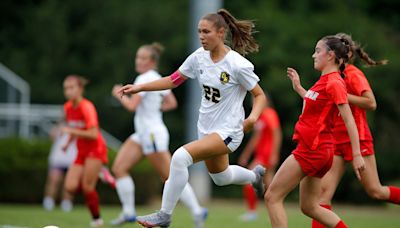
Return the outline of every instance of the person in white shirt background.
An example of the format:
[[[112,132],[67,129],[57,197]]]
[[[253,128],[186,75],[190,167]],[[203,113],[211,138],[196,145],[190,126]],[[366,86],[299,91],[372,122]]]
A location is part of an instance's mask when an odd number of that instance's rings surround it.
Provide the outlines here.
[[[150,163],[160,175],[162,180],[166,181],[169,175],[169,167],[171,159],[171,155],[169,151],[169,132],[163,121],[162,112],[170,111],[177,107],[177,102],[175,97],[171,90],[166,90],[151,92],[143,92],[128,96],[121,97],[118,92],[122,85],[115,85],[111,93],[117,98],[124,108],[131,112],[135,112],[134,120],[135,132],[123,143],[113,164],[112,170],[117,179],[116,183],[116,187],[118,195],[123,207],[122,214],[110,223],[113,225],[120,225],[124,223],[136,221],[135,200],[134,196],[135,186],[134,182],[129,174],[129,170],[144,158],[148,159]],[[158,43],[152,43],[140,47],[137,51],[135,59],[135,69],[140,75],[136,77],[134,84],[136,85],[151,82],[162,78],[157,71],[157,66],[162,52],[164,48]],[[194,193],[190,185],[186,184],[180,198],[185,205],[191,210],[196,227],[201,227],[208,214],[207,209],[200,206]]]

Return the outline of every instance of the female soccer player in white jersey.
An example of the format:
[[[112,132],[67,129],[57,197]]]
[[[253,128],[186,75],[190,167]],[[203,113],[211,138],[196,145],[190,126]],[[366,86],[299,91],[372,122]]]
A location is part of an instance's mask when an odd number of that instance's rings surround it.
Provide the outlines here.
[[[233,17],[227,10],[222,9],[215,13],[207,14],[200,21],[198,25],[198,32],[202,47],[190,55],[176,72],[169,76],[150,83],[133,85],[126,85],[119,90],[121,95],[138,93],[142,91],[154,91],[175,88],[189,78],[198,80],[200,86],[203,90],[198,125],[199,139],[180,147],[173,155],[170,168],[170,175],[164,187],[161,210],[153,214],[137,217],[137,221],[145,227],[168,227],[171,222],[171,215],[180,195],[188,182],[188,167],[197,162],[204,160],[211,177],[216,185],[238,184],[242,185],[250,183],[257,185],[262,185],[262,176],[266,170],[260,165],[251,170],[235,165],[229,165],[229,154],[237,149],[241,142],[245,132],[252,128],[264,108],[266,99],[262,89],[258,84],[259,78],[253,71],[254,65],[241,55],[258,51],[258,46],[252,36],[254,25],[251,21],[240,21]],[[254,101],[252,111],[245,120],[244,116],[243,101],[248,90],[253,95]],[[232,38],[232,49],[224,44],[229,30]]]
[[[123,211],[119,217],[111,222],[112,225],[120,225],[124,223],[136,221],[136,217],[134,193],[135,186],[133,181],[129,174],[129,170],[143,158],[147,158],[159,174],[164,181],[168,179],[171,156],[169,152],[169,134],[162,118],[162,112],[171,110],[177,107],[176,99],[171,90],[167,90],[151,92],[141,92],[129,97],[128,96],[120,97],[117,92],[122,86],[116,85],[113,89],[112,93],[121,103],[128,110],[135,113],[134,121],[135,131],[124,143],[120,149],[113,165],[112,169],[117,178],[116,187],[118,195],[123,207]],[[136,53],[135,64],[136,71],[140,74],[136,79],[134,83],[136,85],[154,81],[161,78],[156,70],[163,47],[158,43],[141,46]],[[192,213],[196,227],[201,227],[207,215],[207,209],[200,207],[195,195],[190,185],[188,183],[184,189],[180,198],[185,205],[189,207]]]

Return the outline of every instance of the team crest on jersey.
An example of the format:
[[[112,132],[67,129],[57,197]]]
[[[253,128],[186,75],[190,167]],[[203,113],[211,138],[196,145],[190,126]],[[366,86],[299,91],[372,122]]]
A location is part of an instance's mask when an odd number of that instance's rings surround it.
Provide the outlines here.
[[[221,72],[220,77],[220,81],[223,85],[224,84],[228,83],[230,79],[230,76],[227,72],[223,71],[225,72]]]

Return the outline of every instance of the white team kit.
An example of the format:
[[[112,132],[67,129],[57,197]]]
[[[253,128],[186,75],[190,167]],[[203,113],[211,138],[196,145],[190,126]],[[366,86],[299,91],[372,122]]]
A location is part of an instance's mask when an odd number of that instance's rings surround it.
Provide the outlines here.
[[[69,139],[69,134],[58,132],[51,147],[51,150],[48,159],[50,168],[56,168],[67,169],[74,161],[76,157],[77,153],[76,139],[73,140],[66,150],[67,151],[63,151],[62,147],[66,144]]]
[[[202,90],[202,98],[199,112],[198,129],[199,139],[208,134],[215,133],[219,134],[231,152],[235,151],[239,146],[244,136],[243,129],[244,112],[243,101],[248,91],[253,89],[259,81],[259,77],[254,72],[254,68],[253,64],[234,50],[230,50],[223,59],[216,63],[213,62],[210,56],[210,52],[203,49],[199,48],[186,59],[179,69],[182,74],[193,79],[197,78]]]
[[[169,151],[169,133],[163,121],[163,116],[161,108],[164,97],[172,92],[169,90],[164,90],[162,91],[141,92],[137,94],[141,97],[141,101],[136,110],[134,119],[135,133],[130,136],[130,139],[142,146],[143,153],[147,155],[154,152],[164,152]],[[160,79],[161,77],[155,70],[150,70],[138,76],[135,80],[134,84],[141,84]]]

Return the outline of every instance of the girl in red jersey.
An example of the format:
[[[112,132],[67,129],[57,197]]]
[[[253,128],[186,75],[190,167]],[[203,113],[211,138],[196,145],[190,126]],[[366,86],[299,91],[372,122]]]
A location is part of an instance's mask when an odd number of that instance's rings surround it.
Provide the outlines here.
[[[366,118],[366,110],[376,110],[376,101],[372,90],[364,74],[358,68],[351,64],[346,64],[344,80],[346,84],[350,106],[359,132],[361,154],[364,159],[366,168],[361,177],[361,183],[368,195],[375,199],[387,201],[396,204],[400,204],[400,188],[392,186],[382,186],[379,179],[374,152],[373,143],[373,139]],[[350,140],[344,126],[342,118],[339,118],[334,127],[334,135],[336,148],[332,168],[322,179],[322,191],[320,199],[321,206],[331,209],[331,201],[338,185],[344,173],[346,162],[351,162],[353,158],[351,151]],[[368,55],[357,43],[352,40],[351,36],[343,33],[336,34],[339,38],[347,40],[350,50],[349,56],[350,60],[354,59],[356,54],[366,63],[373,66],[386,64],[387,60],[379,61],[373,61]],[[311,227],[316,228],[326,227],[314,220]]]
[[[287,218],[283,203],[285,196],[300,183],[300,204],[302,212],[306,215],[330,227],[347,227],[337,215],[328,209],[319,206],[319,195],[321,187],[321,179],[330,168],[332,164],[334,146],[332,128],[336,117],[340,113],[345,123],[350,138],[354,158],[353,163],[354,171],[359,179],[364,166],[364,162],[360,154],[358,133],[347,99],[345,84],[341,76],[348,60],[348,47],[343,40],[335,36],[327,36],[318,41],[313,56],[315,69],[321,72],[320,79],[307,91],[301,86],[299,76],[294,69],[288,68],[287,73],[292,82],[294,90],[304,99],[303,111],[296,124],[293,138],[297,143],[297,147],[281,166],[274,177],[265,195],[265,199],[272,227],[288,227]]]
[[[249,169],[252,169],[258,165],[261,165],[267,168],[267,170],[264,176],[264,180],[265,188],[267,188],[271,182],[274,174],[276,165],[279,159],[279,155],[282,139],[282,133],[280,125],[279,116],[268,100],[267,101],[267,106],[263,111],[256,123],[253,134],[238,160],[238,164],[242,166],[248,166]],[[251,221],[257,218],[256,208],[257,204],[257,196],[252,185],[248,184],[243,187],[243,192],[246,202],[248,210],[246,213],[240,216],[240,220],[245,221]],[[254,151],[255,153],[253,161],[249,165],[249,160]]]
[[[95,187],[103,164],[107,163],[107,150],[105,142],[100,132],[99,127],[97,113],[93,104],[88,100],[83,97],[84,87],[87,83],[85,79],[79,76],[73,75],[69,75],[64,81],[64,94],[68,101],[64,105],[66,120],[68,127],[65,127],[61,130],[65,133],[70,134],[70,140],[67,142],[72,142],[73,138],[76,138],[77,142],[78,153],[73,165],[68,170],[65,182],[65,187],[68,192],[75,193],[81,188],[84,194],[86,203],[89,209],[93,219],[91,223],[91,227],[99,227],[103,225],[103,221],[100,217],[99,204],[99,198]],[[68,147],[69,143],[64,146]]]

